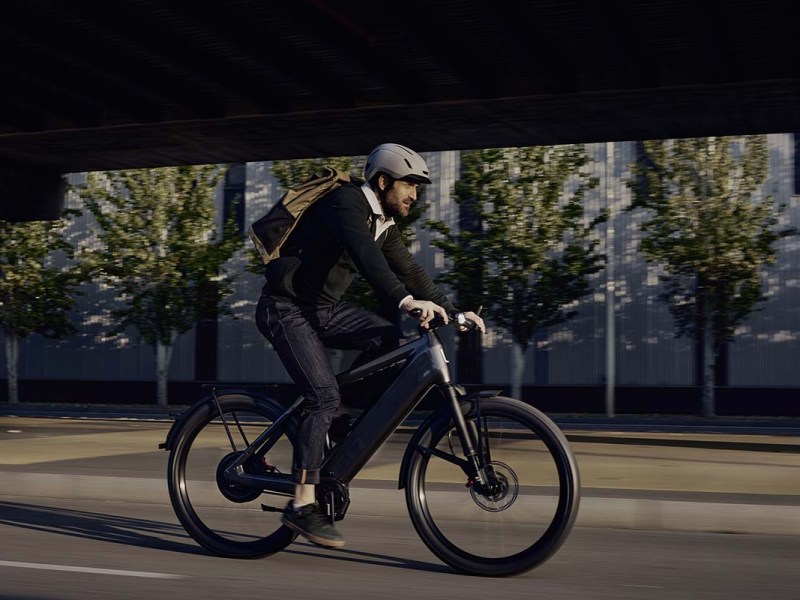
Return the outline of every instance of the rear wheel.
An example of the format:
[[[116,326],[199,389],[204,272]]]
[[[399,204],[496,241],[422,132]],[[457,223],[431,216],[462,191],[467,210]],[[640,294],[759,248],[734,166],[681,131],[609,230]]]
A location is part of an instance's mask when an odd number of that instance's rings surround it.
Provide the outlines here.
[[[215,404],[211,401],[187,418],[170,454],[168,469],[168,484],[171,502],[178,518],[188,533],[201,545],[217,555],[242,558],[263,556],[280,551],[295,539],[296,535],[280,523],[280,512],[264,512],[262,504],[270,506],[279,511],[289,498],[226,480],[224,471],[258,435],[282,414],[282,407],[243,395],[232,394],[219,397],[219,403],[231,436],[231,441]],[[290,478],[295,429],[290,424],[263,458],[254,458],[244,466],[245,472],[254,475],[285,475]]]
[[[509,398],[494,397],[480,400],[479,414],[475,404],[466,418],[468,427],[476,438],[473,442],[488,475],[486,482],[471,481],[460,466],[453,463],[464,460],[461,442],[451,420],[443,418],[426,432],[413,450],[406,481],[406,499],[412,522],[423,541],[441,560],[462,571],[477,575],[502,576],[523,572],[539,565],[555,553],[571,531],[579,506],[579,478],[576,464],[565,437],[551,420],[533,407]]]

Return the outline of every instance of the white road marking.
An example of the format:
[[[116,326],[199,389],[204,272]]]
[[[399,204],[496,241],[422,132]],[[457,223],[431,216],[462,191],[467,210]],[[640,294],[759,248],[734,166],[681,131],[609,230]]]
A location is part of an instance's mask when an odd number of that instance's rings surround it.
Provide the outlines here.
[[[63,565],[31,563],[24,562],[4,561],[0,560],[0,567],[22,568],[83,573],[147,578],[166,579],[182,579],[186,576],[172,574],[136,571],[71,566]]]

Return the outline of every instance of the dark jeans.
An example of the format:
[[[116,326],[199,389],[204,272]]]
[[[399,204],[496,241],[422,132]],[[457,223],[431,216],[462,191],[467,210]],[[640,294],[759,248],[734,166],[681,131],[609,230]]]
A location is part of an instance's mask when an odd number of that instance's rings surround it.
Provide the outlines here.
[[[325,348],[352,349],[373,352],[384,347],[388,349],[398,345],[401,334],[399,329],[383,318],[359,306],[345,302],[323,307],[303,306],[273,300],[262,295],[256,308],[256,323],[260,331],[272,344],[288,373],[299,387],[304,399],[302,419],[294,450],[293,473],[298,483],[319,484],[319,472],[323,458],[326,434],[340,401],[340,392]]]

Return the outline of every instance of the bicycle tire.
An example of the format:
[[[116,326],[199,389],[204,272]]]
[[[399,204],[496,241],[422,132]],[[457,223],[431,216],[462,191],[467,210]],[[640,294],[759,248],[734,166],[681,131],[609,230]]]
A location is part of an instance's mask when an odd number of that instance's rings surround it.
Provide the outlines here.
[[[170,454],[168,465],[168,484],[170,500],[180,522],[194,540],[215,555],[232,558],[255,558],[269,555],[284,549],[298,536],[281,524],[277,515],[270,521],[260,507],[261,495],[259,491],[242,488],[233,493],[226,489],[227,497],[221,491],[218,474],[216,480],[195,482],[187,476],[187,467],[195,449],[197,454],[209,451],[209,447],[221,455],[227,450],[222,443],[228,443],[226,430],[219,422],[219,412],[214,402],[207,402],[186,418]],[[281,407],[242,394],[220,395],[218,402],[232,430],[236,431],[234,416],[253,415],[252,420],[262,419],[265,423],[273,421],[283,412]],[[227,525],[213,526],[211,519],[235,519],[243,514],[257,527],[274,528],[263,535],[246,531],[234,534]],[[293,450],[296,429],[293,422],[288,422],[283,434]],[[207,432],[213,436],[208,443],[196,443],[199,437]],[[221,462],[228,454],[209,466],[219,472]],[[253,426],[254,434],[266,428],[263,422]],[[237,507],[236,516],[227,517],[224,511]],[[202,506],[195,496],[208,497],[213,494],[212,501],[204,500]],[[201,456],[196,463],[213,462]]]
[[[445,563],[465,573],[484,576],[508,576],[527,571],[541,564],[553,555],[568,537],[576,518],[580,501],[580,481],[576,462],[565,437],[554,423],[537,409],[511,398],[493,397],[474,403],[465,417],[468,423],[478,424],[478,419],[500,425],[486,425],[486,444],[499,480],[504,479],[503,492],[489,498],[462,486],[441,480],[462,471],[441,458],[449,452],[455,455],[460,451],[460,442],[451,440],[455,430],[449,414],[443,413],[419,439],[419,446],[413,448],[405,483],[407,508],[416,532],[429,549]],[[516,468],[497,458],[496,450],[503,452],[517,463]],[[521,517],[504,516],[515,506],[523,513]],[[488,543],[495,538],[500,550],[489,550]],[[531,500],[521,500],[516,496],[519,492],[531,494]],[[539,485],[535,480],[549,478],[552,486]],[[552,515],[549,519],[541,505],[549,504]],[[459,511],[471,511],[467,517],[457,516]],[[439,455],[425,451],[438,448]],[[516,485],[513,499],[510,491]],[[490,525],[499,531],[490,531]]]

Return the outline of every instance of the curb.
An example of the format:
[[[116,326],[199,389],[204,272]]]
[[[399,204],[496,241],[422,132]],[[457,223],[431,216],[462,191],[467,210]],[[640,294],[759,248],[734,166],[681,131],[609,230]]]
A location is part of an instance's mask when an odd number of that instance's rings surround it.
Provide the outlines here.
[[[576,526],[640,530],[782,535],[800,535],[800,505],[784,504],[757,504],[671,500],[644,498],[619,498],[583,496]],[[0,472],[0,495],[8,497],[26,497],[118,501],[135,503],[170,504],[165,479],[35,473]],[[350,514],[375,517],[408,516],[403,491],[381,487],[370,487],[368,481],[356,482],[352,485]],[[229,506],[214,489],[210,482],[208,497],[194,497],[198,503],[210,506]]]
[[[653,417],[622,416],[611,418],[595,416],[577,417],[560,414],[547,414],[571,441],[587,441],[622,444],[627,443],[643,443],[647,445],[696,446],[696,441],[655,441],[644,438],[631,442],[619,441],[621,438],[596,436],[591,439],[580,439],[580,432],[639,434],[656,433],[746,435],[764,435],[780,437],[800,437],[800,419],[786,418],[761,418],[745,419]],[[40,405],[0,403],[0,417],[121,421],[144,421],[173,422],[177,415],[191,407],[177,405],[161,409],[145,406],[114,407],[110,406],[99,407],[88,405]],[[738,441],[722,445],[712,442],[704,442],[702,447],[728,449],[747,449],[777,452],[800,452],[800,445],[785,444],[778,450],[775,443],[744,443],[752,448],[741,448],[743,442]],[[421,415],[413,414],[399,427],[398,431],[416,427],[422,420]]]

